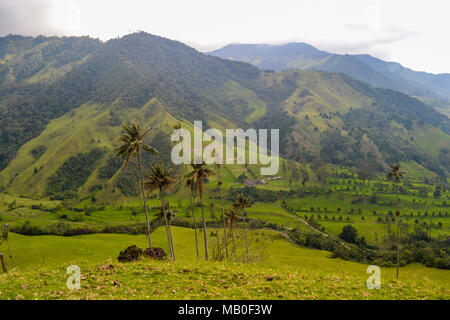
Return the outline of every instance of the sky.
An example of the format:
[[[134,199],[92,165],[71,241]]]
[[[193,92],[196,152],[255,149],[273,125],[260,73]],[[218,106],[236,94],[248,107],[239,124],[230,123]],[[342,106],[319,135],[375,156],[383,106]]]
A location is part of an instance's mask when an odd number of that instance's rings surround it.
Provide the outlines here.
[[[209,51],[231,43],[256,43],[279,44],[296,41],[306,42],[324,51],[349,54],[366,53],[385,60],[398,62],[415,70],[436,73],[450,73],[450,43],[448,34],[450,30],[450,1],[446,0],[388,0],[308,0],[229,0],[223,1],[209,0],[26,0],[0,0],[0,37],[11,33],[34,36],[41,35],[87,35],[105,40],[138,31],[143,31],[183,42],[201,51]]]

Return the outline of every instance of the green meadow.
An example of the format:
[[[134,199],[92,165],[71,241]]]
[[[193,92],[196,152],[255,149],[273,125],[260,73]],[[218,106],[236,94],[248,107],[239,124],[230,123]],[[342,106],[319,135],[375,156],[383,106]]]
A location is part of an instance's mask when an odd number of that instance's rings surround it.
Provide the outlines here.
[[[45,197],[20,197],[5,193],[0,195],[0,223],[9,225],[12,230],[25,230],[24,234],[10,233],[9,242],[14,264],[9,260],[6,242],[0,246],[0,251],[5,254],[9,272],[0,276],[0,298],[6,299],[450,299],[450,279],[448,270],[427,267],[416,262],[400,266],[400,279],[396,279],[395,267],[381,267],[381,290],[369,290],[366,285],[368,264],[333,258],[332,252],[304,247],[294,242],[288,234],[291,230],[316,233],[308,224],[312,218],[329,238],[337,239],[346,225],[353,226],[369,245],[388,250],[387,240],[392,229],[392,213],[395,209],[396,197],[392,183],[380,177],[369,182],[358,179],[350,170],[342,169],[329,175],[324,185],[309,166],[304,167],[311,179],[304,186],[300,178],[293,178],[289,169],[281,169],[279,178],[249,189],[242,184],[242,179],[261,179],[258,166],[228,165],[221,169],[222,191],[217,186],[217,176],[210,176],[205,184],[205,214],[208,225],[208,243],[212,261],[205,261],[202,229],[198,229],[200,260],[197,261],[188,188],[179,180],[166,196],[175,221],[172,230],[176,261],[156,261],[144,258],[140,261],[126,264],[117,262],[118,253],[132,244],[144,249],[149,245],[145,234],[117,233],[104,233],[103,228],[143,226],[146,220],[141,197],[117,195],[105,199],[107,186],[75,201],[65,200],[51,200]],[[407,226],[408,232],[413,232],[417,226],[427,224],[433,239],[445,240],[450,230],[450,192],[444,188],[438,198],[433,193],[436,187],[409,176],[408,183],[402,183],[399,195],[400,221]],[[251,206],[246,210],[250,223],[245,225],[239,217],[236,230],[238,259],[235,263],[229,242],[230,261],[215,257],[217,238],[223,239],[223,226],[217,219],[222,213],[221,192],[223,193],[225,210],[233,206],[236,192],[250,192]],[[65,269],[71,265],[80,266],[82,274],[82,289],[74,291],[67,289],[65,282],[68,276]],[[164,227],[160,225],[152,234],[154,245],[169,253],[168,243]],[[162,201],[154,194],[148,198],[150,220],[156,220]],[[68,236],[52,235],[53,230],[81,230],[93,230],[93,234]],[[245,263],[244,229],[249,227],[250,263]],[[194,200],[198,228],[202,217],[198,195]]]
[[[69,237],[47,236],[23,236],[12,233],[10,241],[16,268],[8,273],[0,275],[0,298],[5,299],[446,299],[450,299],[448,271],[429,268],[415,264],[400,268],[400,280],[395,280],[395,268],[381,268],[381,289],[369,290],[366,285],[368,265],[330,258],[329,252],[303,248],[289,242],[281,234],[268,230],[252,231],[251,237],[263,237],[265,250],[250,263],[207,261],[201,255],[201,261],[197,261],[193,244],[193,230],[173,226],[173,233],[177,262],[161,262],[145,258],[137,263],[117,263],[118,249],[134,244],[144,248],[147,242],[146,237],[142,235],[99,234]],[[65,269],[71,265],[78,265],[81,270],[81,290],[69,290],[66,286],[68,275]],[[151,234],[156,245],[168,250],[164,228],[159,228]],[[214,246],[214,238],[209,238],[210,245]],[[0,250],[5,251],[6,247],[2,245]]]

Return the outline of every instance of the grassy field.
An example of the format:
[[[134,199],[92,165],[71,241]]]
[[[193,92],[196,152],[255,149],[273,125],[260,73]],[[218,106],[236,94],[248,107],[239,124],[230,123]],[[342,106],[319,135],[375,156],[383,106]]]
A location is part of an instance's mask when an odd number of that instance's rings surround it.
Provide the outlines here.
[[[116,259],[120,251],[133,244],[145,249],[148,242],[145,235],[113,234],[96,234],[66,237],[49,235],[29,236],[11,233],[10,242],[15,268],[6,275],[0,275],[0,299],[7,299],[199,299],[450,299],[450,271],[411,264],[400,268],[400,281],[395,280],[395,268],[381,268],[382,290],[367,290],[367,265],[331,258],[331,252],[303,248],[290,242],[279,232],[264,229],[248,230],[251,241],[251,263],[214,261],[205,262],[201,233],[199,234],[201,261],[196,260],[193,229],[173,227],[173,231],[177,261],[173,263],[146,260],[129,264],[119,264]],[[313,217],[329,235],[337,236],[348,223],[356,228],[359,236],[364,236],[368,243],[383,247],[387,232],[386,220],[395,208],[395,197],[391,184],[380,179],[369,183],[353,178],[330,178],[327,185],[323,186],[316,181],[310,181],[305,189],[296,181],[290,181],[284,176],[279,180],[272,180],[257,189],[275,192],[296,192],[291,196],[285,196],[274,202],[256,201],[247,210],[249,218],[273,223],[284,227],[309,229],[299,220]],[[42,227],[64,223],[74,228],[98,228],[117,225],[133,225],[146,221],[140,197],[121,198],[117,203],[92,202],[91,198],[80,199],[74,206],[79,209],[95,206],[89,214],[77,212],[61,202],[2,194],[0,198],[0,223],[15,227],[27,222],[34,226]],[[432,223],[432,237],[444,239],[450,234],[450,193],[445,189],[439,198],[433,196],[434,187],[412,179],[400,195],[400,219],[407,224],[411,232],[417,224]],[[228,188],[243,188],[237,179],[243,173],[251,179],[258,178],[256,168],[234,165],[222,169],[223,187],[226,209],[233,204]],[[188,189],[180,185],[168,197],[172,210],[181,222],[190,222],[192,218],[188,216],[190,205]],[[211,205],[214,204],[215,216],[221,216],[220,194],[216,184],[215,176],[206,185],[205,212],[207,220],[211,222]],[[71,291],[65,287],[68,265],[79,265],[83,276],[81,291]],[[168,252],[167,241],[164,229],[160,227],[152,233],[153,242]],[[160,200],[154,197],[148,200],[152,220],[159,210]],[[210,253],[214,255],[216,240],[214,227],[209,227],[208,234]],[[238,256],[244,256],[242,230],[237,230]],[[201,217],[201,208],[197,196],[195,214],[198,222]],[[6,242],[0,246],[0,252],[7,253]],[[13,267],[7,258],[9,268]]]
[[[377,245],[382,244],[386,231],[386,216],[395,209],[395,196],[390,183],[381,180],[373,181],[369,184],[356,179],[330,179],[327,186],[314,185],[308,187],[309,191],[300,196],[296,194],[274,202],[255,201],[252,207],[247,210],[248,217],[288,227],[295,227],[300,218],[313,216],[329,234],[338,235],[346,224],[351,224],[357,229],[360,236],[364,236],[368,242]],[[79,209],[88,206],[103,206],[103,210],[94,210],[89,214],[80,214],[60,205],[60,201],[51,201],[44,199],[36,200],[4,194],[0,196],[0,221],[13,225],[20,225],[27,221],[34,225],[47,225],[62,222],[77,227],[102,227],[108,225],[131,225],[145,222],[145,216],[142,206],[142,201],[139,197],[127,198],[115,205],[92,203],[90,197],[74,205]],[[409,231],[414,230],[415,225],[423,223],[432,224],[432,237],[447,237],[450,229],[450,192],[445,190],[439,198],[432,196],[433,187],[415,181],[399,195],[400,201],[401,220],[409,225]],[[189,221],[190,202],[187,188],[180,186],[177,192],[167,195],[171,207],[178,219]],[[239,188],[243,186],[235,180],[246,169],[242,166],[225,166],[221,173],[227,187],[223,188],[226,209],[233,203],[229,197],[228,187]],[[205,213],[207,220],[211,219],[211,205],[214,204],[215,217],[220,216],[221,212],[220,194],[216,189],[215,176],[206,184]],[[269,181],[267,185],[257,186],[261,189],[277,191],[302,190],[296,187],[294,183],[289,184],[287,179]],[[159,210],[160,200],[152,197],[149,201],[151,219]],[[201,216],[200,203],[197,196],[195,214],[198,220]],[[58,207],[56,211],[50,212],[35,207],[40,205],[48,209]],[[282,207],[283,200],[295,214]],[[8,206],[15,201],[15,207],[10,210]],[[249,177],[254,170],[250,171],[245,171]],[[318,191],[311,190],[315,187]]]
[[[450,282],[449,271],[428,268],[418,265],[410,265],[400,269],[400,281],[395,280],[395,268],[381,268],[381,290],[368,290],[366,284],[367,276],[366,265],[330,258],[330,253],[300,247],[289,242],[281,235],[273,231],[258,231],[259,235],[264,235],[264,246],[268,249],[252,263],[215,262],[197,261],[193,241],[193,230],[173,227],[177,262],[160,262],[146,259],[136,263],[122,264],[117,262],[118,251],[133,243],[144,248],[147,241],[145,236],[115,235],[87,235],[68,238],[48,236],[29,236],[11,235],[11,246],[17,268],[9,273],[0,276],[0,299],[231,299],[450,299]],[[66,268],[73,264],[81,266],[81,290],[72,291],[66,288],[67,277]],[[167,250],[164,228],[158,228],[153,234],[154,242]],[[210,239],[210,246],[214,245],[214,241]],[[0,250],[6,251],[3,245]]]

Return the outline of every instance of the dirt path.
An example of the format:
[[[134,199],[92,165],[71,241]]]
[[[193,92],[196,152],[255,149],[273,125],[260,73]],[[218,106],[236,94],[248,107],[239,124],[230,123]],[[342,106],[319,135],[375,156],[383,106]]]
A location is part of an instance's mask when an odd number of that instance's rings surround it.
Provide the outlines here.
[[[285,209],[277,204],[277,206],[295,217],[308,227],[310,229],[315,232],[320,234],[326,237],[330,236],[329,235],[317,229],[310,225],[307,221],[296,214]],[[339,240],[339,241],[345,248],[350,249],[350,248],[346,243],[341,240]],[[286,233],[285,232],[281,232],[288,240],[292,241],[291,237]],[[285,229],[288,230],[288,228]]]

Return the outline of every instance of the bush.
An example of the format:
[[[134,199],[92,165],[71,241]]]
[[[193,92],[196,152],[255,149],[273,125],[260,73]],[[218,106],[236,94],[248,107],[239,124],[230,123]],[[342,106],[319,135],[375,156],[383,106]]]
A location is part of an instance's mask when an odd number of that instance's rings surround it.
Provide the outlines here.
[[[168,256],[162,248],[155,247],[151,247],[149,248],[148,248],[143,252],[144,256],[154,259],[161,260],[165,259]]]
[[[118,261],[121,262],[129,262],[136,261],[140,260],[143,254],[143,250],[139,248],[135,245],[134,245],[127,248],[123,251],[121,251],[118,257]]]
[[[130,234],[134,235],[141,234],[145,234],[147,231],[147,227],[145,223],[138,223],[135,225],[118,225],[106,226],[102,228],[100,232],[103,233],[107,233],[126,234]],[[152,228],[156,227],[152,225]]]
[[[344,227],[340,235],[339,234],[339,238],[347,242],[355,244],[357,240],[358,231],[352,226],[350,225],[348,225]]]
[[[243,188],[234,189],[230,188],[228,196],[228,200],[234,201],[238,193],[243,193],[247,197],[251,198],[252,201],[274,202],[280,199],[284,194],[287,195],[290,193],[285,191],[275,192],[270,190],[258,189],[258,188],[246,186]]]
[[[84,228],[75,228],[77,229],[72,229],[68,230],[63,233],[63,236],[74,236],[78,235],[93,234],[95,233],[95,231],[90,229]]]

